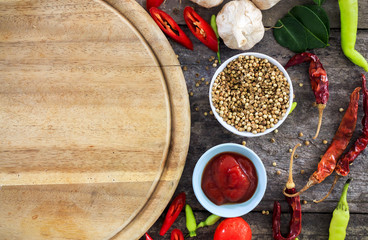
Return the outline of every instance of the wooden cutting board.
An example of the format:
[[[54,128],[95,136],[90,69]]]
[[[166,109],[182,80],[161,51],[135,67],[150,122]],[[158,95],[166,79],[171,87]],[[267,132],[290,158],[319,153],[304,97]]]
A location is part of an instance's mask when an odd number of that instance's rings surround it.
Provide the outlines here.
[[[184,79],[176,57],[165,37],[146,12],[132,0],[111,1],[107,2],[82,0],[40,1],[19,1],[0,1],[0,186],[0,239],[126,239],[137,239],[149,228],[163,211],[175,190],[183,169],[189,144],[190,121],[188,95]]]

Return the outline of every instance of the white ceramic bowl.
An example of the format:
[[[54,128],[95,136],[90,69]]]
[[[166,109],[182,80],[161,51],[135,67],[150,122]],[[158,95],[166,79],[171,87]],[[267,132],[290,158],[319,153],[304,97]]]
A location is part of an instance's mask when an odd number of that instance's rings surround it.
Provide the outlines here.
[[[250,149],[244,146],[238,144],[230,143],[225,143],[213,147],[204,153],[198,161],[194,169],[192,179],[192,183],[195,195],[197,199],[203,207],[212,213],[222,217],[236,217],[244,215],[253,210],[259,203],[263,197],[266,189],[267,181],[267,176],[265,168],[260,158]],[[204,193],[201,186],[202,175],[205,167],[210,160],[215,156],[224,152],[232,152],[240,154],[246,157],[251,160],[255,167],[258,179],[258,184],[255,192],[252,197],[248,200],[242,203],[231,204],[217,205],[210,201]]]
[[[271,63],[276,66],[282,71],[288,82],[290,87],[289,102],[289,106],[286,112],[288,113],[290,111],[293,100],[293,89],[291,80],[287,72],[281,64],[277,61],[271,57],[261,53],[249,52],[245,52],[247,53],[242,53],[234,56],[223,62],[217,70],[212,78],[209,90],[209,98],[211,109],[214,114],[215,118],[220,122],[220,124],[228,130],[238,135],[248,137],[255,137],[259,136],[264,135],[273,131],[277,128],[284,122],[288,115],[287,113],[282,119],[277,122],[274,127],[267,129],[263,132],[255,134],[245,131],[243,132],[239,131],[234,127],[226,123],[220,116],[217,112],[212,102],[212,89],[214,82],[216,78],[224,69],[227,65],[229,63],[240,56],[243,55],[243,56],[252,55],[258,58],[267,59]]]

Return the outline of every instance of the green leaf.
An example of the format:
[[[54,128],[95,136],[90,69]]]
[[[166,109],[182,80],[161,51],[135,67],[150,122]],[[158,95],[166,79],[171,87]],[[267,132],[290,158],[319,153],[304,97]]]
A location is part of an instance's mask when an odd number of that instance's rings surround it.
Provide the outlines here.
[[[288,13],[297,19],[304,27],[306,31],[307,35],[307,49],[321,48],[326,47],[328,44],[329,35],[326,27],[323,21],[319,18],[317,14],[307,7],[302,5],[296,6]]]
[[[321,19],[325,26],[328,32],[328,36],[330,33],[330,28],[329,19],[326,12],[325,11],[322,7],[315,5],[303,5],[306,7],[310,9]]]
[[[274,31],[274,37],[279,44],[295,52],[303,52],[308,49],[321,48],[328,46],[330,30],[329,20],[325,11],[321,7],[314,5],[298,5],[289,11],[284,17],[277,21]]]
[[[324,0],[313,0],[315,4],[318,4],[316,5],[320,6],[326,1]]]
[[[279,20],[277,22],[273,31],[274,36],[277,42],[282,46],[288,48],[292,51],[297,52],[304,52],[307,48],[307,38],[306,33],[302,24],[293,17],[287,15]]]

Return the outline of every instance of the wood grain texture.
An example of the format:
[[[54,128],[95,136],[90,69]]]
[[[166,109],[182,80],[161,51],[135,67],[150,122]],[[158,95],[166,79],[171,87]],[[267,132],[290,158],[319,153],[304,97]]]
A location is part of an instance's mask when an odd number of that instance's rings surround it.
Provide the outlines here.
[[[137,239],[153,224],[172,196],[183,169],[189,143],[190,118],[188,97],[185,82],[176,58],[165,37],[156,26],[150,29],[156,51],[152,52],[151,39],[146,39],[123,14],[102,1],[61,0],[56,2],[40,1],[1,1],[0,6],[0,70],[1,74],[0,101],[1,140],[0,153],[2,161],[0,165],[0,239],[109,239],[119,232],[123,237],[127,228],[129,239]],[[124,1],[134,13],[141,11],[139,5],[132,1]],[[148,26],[154,22],[145,22],[148,17],[137,14],[134,18]],[[167,59],[177,67],[172,67],[162,59]],[[146,215],[140,216],[147,208]]]
[[[132,22],[149,43],[161,66],[165,77],[170,99],[172,114],[172,128],[170,148],[165,167],[159,182],[149,200],[134,220],[112,239],[134,239],[139,238],[142,231],[149,229],[163,211],[171,198],[177,186],[184,167],[188,150],[190,137],[190,115],[189,100],[187,88],[181,68],[177,58],[171,47],[169,42],[151,18],[143,8],[137,8],[138,4],[133,0],[109,0],[105,2],[110,4],[123,15]],[[176,79],[176,81],[171,80]]]

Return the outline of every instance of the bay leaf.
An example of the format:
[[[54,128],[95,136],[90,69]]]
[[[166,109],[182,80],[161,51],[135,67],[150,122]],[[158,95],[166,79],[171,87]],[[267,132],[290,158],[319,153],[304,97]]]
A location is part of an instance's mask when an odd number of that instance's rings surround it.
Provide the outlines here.
[[[273,31],[274,36],[277,42],[282,46],[288,48],[292,51],[297,52],[304,52],[307,48],[307,38],[306,33],[302,24],[297,20],[293,17],[287,15],[279,20],[277,22]]]
[[[318,15],[309,8],[303,5],[299,5],[290,10],[289,14],[297,19],[304,27],[306,31],[307,35],[307,49],[321,48],[326,47],[328,43],[329,35],[326,27],[323,22],[318,16]]]
[[[284,17],[277,21],[274,30],[274,37],[279,44],[295,52],[300,52],[308,49],[321,48],[328,46],[330,30],[329,20],[327,14],[320,6],[314,5],[298,5],[291,9]]]
[[[315,5],[311,5],[307,4],[309,5],[303,5],[305,6],[312,10],[313,12],[317,14],[317,16],[321,19],[325,26],[328,32],[328,36],[330,33],[330,28],[329,19],[327,14],[323,8],[319,6]]]

